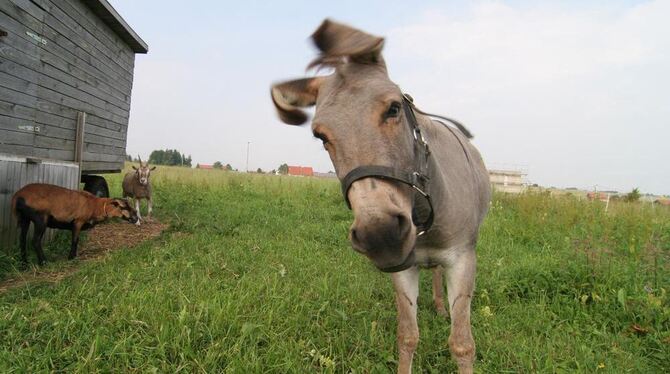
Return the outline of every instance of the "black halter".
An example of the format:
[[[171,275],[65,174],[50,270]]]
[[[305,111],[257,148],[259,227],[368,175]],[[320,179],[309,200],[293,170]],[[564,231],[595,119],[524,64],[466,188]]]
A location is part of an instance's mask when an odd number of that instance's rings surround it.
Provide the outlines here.
[[[417,236],[422,235],[431,228],[434,217],[434,212],[430,195],[428,193],[427,186],[430,179],[428,175],[428,165],[430,153],[430,149],[421,132],[413,109],[415,108],[411,96],[404,94],[402,106],[414,139],[414,170],[406,171],[387,166],[371,165],[354,168],[341,181],[344,198],[350,210],[351,204],[348,197],[348,192],[353,182],[363,178],[372,177],[397,181],[409,185],[416,191],[412,213],[412,220],[417,228]],[[429,215],[424,219],[419,218],[419,211],[426,211],[418,208],[429,208]]]

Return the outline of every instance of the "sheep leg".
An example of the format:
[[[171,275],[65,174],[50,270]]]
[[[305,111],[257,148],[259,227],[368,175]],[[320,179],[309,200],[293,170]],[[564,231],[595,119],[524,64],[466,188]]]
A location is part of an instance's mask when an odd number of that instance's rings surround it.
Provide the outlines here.
[[[82,224],[76,222],[73,224],[72,233],[71,249],[67,259],[74,259],[77,255],[77,250]]]
[[[142,219],[140,211],[140,205],[139,198],[136,197],[134,198],[135,202],[135,208],[137,212],[137,215],[138,219],[136,223],[137,226],[140,226],[141,223],[140,222]]]
[[[149,220],[151,219],[152,209],[152,199],[150,198],[148,198],[147,201],[148,210],[147,215],[147,219]]]
[[[37,255],[38,259],[38,264],[43,266],[46,262],[46,259],[43,250],[42,246],[42,242],[43,236],[46,230],[46,225],[45,221],[42,217],[38,217],[34,222],[33,247]]]
[[[24,265],[28,263],[27,254],[27,247],[26,243],[27,235],[29,228],[30,222],[29,218],[21,217],[19,219],[19,225],[21,230],[20,235],[20,242],[21,258]]]

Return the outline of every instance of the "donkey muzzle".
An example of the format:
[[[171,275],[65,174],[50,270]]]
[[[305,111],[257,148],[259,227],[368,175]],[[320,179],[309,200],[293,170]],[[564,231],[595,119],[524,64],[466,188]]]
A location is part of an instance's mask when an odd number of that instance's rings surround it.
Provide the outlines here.
[[[386,214],[378,212],[361,213],[357,216],[350,230],[350,239],[353,249],[367,256],[379,270],[390,272],[403,270],[414,264],[413,248],[415,237],[411,218],[403,214]]]

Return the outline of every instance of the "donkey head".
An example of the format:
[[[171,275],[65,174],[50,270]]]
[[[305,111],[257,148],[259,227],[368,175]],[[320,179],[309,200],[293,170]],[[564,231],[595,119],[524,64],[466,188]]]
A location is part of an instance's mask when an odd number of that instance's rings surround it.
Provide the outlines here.
[[[332,66],[335,71],[331,75],[288,81],[274,85],[271,90],[272,98],[281,120],[287,124],[298,125],[305,123],[309,117],[299,108],[315,106],[312,130],[314,136],[322,141],[341,181],[350,171],[362,166],[376,165],[411,171],[414,161],[413,139],[403,108],[403,96],[399,87],[390,80],[381,54],[384,39],[326,19],[311,37],[321,54],[309,66]],[[355,216],[349,235],[353,248],[368,257],[381,270],[398,271],[413,265],[413,251],[417,229],[412,221],[413,193],[409,186],[392,180],[373,177],[366,177],[355,181],[345,193]]]
[[[135,171],[137,179],[141,185],[146,186],[149,182],[150,172],[156,169],[156,166],[149,168],[148,162],[144,163],[138,155],[138,157],[140,164],[139,168],[133,165],[132,167]]]

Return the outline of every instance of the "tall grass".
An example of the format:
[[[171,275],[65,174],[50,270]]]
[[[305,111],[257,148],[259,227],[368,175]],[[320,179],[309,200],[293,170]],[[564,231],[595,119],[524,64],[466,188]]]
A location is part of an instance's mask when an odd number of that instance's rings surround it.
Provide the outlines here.
[[[0,372],[66,371],[249,372],[387,372],[395,369],[395,310],[389,276],[376,271],[363,257],[352,252],[345,236],[352,216],[343,203],[339,185],[335,180],[257,175],[161,167],[152,175],[156,198],[156,215],[171,226],[160,238],[131,249],[119,250],[100,261],[80,263],[80,271],[57,284],[32,284],[0,295]],[[477,346],[477,370],[484,372],[665,372],[670,365],[670,268],[670,211],[640,205],[616,204],[605,213],[603,206],[568,197],[528,194],[495,196],[479,241],[477,289],[473,305],[473,329]],[[432,311],[429,274],[423,274],[418,318],[422,338],[415,359],[415,372],[446,372],[456,370],[446,345],[450,325]],[[47,248],[55,272],[67,265],[58,240]],[[112,194],[120,195],[120,175],[110,179]]]

